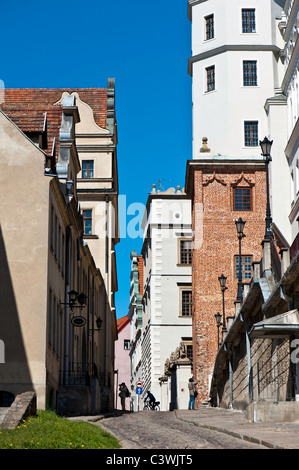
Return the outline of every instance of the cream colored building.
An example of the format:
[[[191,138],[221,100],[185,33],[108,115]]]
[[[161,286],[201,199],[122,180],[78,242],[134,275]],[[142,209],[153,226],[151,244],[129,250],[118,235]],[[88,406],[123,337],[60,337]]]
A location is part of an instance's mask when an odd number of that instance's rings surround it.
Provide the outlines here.
[[[0,337],[5,359],[0,365],[0,406],[9,403],[19,393],[29,390],[36,390],[39,408],[50,406],[67,414],[80,414],[113,408],[114,341],[117,337],[114,296],[117,285],[114,245],[118,240],[118,236],[111,236],[112,231],[117,234],[117,222],[109,214],[109,224],[103,226],[103,231],[84,235],[85,219],[82,210],[87,205],[97,213],[97,204],[110,210],[110,206],[117,208],[117,167],[115,162],[113,176],[106,186],[108,161],[109,155],[116,162],[116,130],[113,99],[109,110],[107,94],[114,95],[114,81],[110,80],[110,89],[54,90],[5,90],[5,98],[0,115],[0,158],[1,174],[0,197],[1,236],[0,297],[1,303],[0,318],[1,324]],[[98,180],[88,202],[89,182],[81,178],[81,185],[77,184],[77,175],[81,176],[82,161],[76,143],[77,125],[84,150],[89,149],[98,127],[98,133],[105,136],[105,163],[97,166],[97,178],[106,180],[101,184]],[[72,290],[85,295],[77,297],[73,309],[69,295]],[[94,197],[99,187],[101,195],[98,200]],[[102,126],[95,124],[98,118]],[[102,326],[95,322],[100,318]],[[81,194],[84,201],[80,207]]]

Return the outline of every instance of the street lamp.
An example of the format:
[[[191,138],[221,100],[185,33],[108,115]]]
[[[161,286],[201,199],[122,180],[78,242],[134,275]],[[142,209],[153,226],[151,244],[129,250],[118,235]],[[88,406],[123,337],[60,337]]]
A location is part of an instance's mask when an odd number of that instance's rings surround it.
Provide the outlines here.
[[[218,336],[218,350],[220,345],[219,336],[219,329],[222,324],[221,321],[222,316],[218,311],[217,314],[213,315],[215,316],[216,324],[217,324]]]
[[[241,242],[242,238],[246,236],[243,232],[246,221],[243,221],[241,217],[239,219],[235,221],[238,236],[239,242],[239,263],[238,282],[237,301],[242,301],[243,295],[242,277],[241,248]]]
[[[223,300],[223,318],[222,333],[226,332],[227,330],[226,326],[225,313],[225,308],[224,293],[228,288],[226,287],[226,283],[227,277],[226,277],[222,274],[218,279],[221,287]]]
[[[83,292],[79,294],[77,291],[73,290],[72,290],[68,292],[68,300],[70,301],[65,303],[61,302],[60,301],[61,305],[68,305],[70,308],[73,313],[75,308],[79,308],[82,310],[83,308],[86,304],[87,297]],[[77,303],[78,301],[78,305]]]
[[[260,141],[260,144],[263,156],[266,157],[265,164],[266,162],[266,171],[267,195],[267,199],[266,216],[265,221],[266,225],[265,230],[265,239],[272,239],[273,237],[272,226],[272,221],[270,205],[269,186],[269,162],[272,161],[270,154],[273,141],[270,141],[266,136],[263,141]]]

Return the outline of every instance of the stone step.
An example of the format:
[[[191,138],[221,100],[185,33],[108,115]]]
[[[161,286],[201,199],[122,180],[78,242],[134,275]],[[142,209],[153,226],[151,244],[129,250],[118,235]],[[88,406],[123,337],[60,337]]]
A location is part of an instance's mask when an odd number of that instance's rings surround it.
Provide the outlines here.
[[[0,407],[0,426],[1,424],[4,420],[5,417],[8,412],[8,410],[11,408],[9,407]]]

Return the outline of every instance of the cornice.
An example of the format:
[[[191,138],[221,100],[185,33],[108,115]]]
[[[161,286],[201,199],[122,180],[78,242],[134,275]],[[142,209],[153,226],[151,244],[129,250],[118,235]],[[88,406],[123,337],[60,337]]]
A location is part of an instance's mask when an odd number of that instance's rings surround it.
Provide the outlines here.
[[[252,44],[251,45],[245,44],[242,45],[238,44],[234,45],[224,45],[208,50],[196,55],[189,58],[188,63],[188,74],[192,77],[192,68],[194,63],[220,54],[232,51],[254,51],[271,52],[279,54],[282,50],[277,46],[269,44],[270,45]]]
[[[208,159],[199,159],[187,160],[186,174],[185,181],[185,190],[188,196],[192,198],[193,190],[193,172],[196,170],[208,170],[216,173],[220,170],[236,169],[245,170],[265,170],[265,160],[259,157],[257,158],[233,158],[224,156],[220,157],[215,156]]]
[[[192,7],[198,4],[200,4],[205,2],[208,0],[188,0],[188,18],[191,22],[192,20]]]

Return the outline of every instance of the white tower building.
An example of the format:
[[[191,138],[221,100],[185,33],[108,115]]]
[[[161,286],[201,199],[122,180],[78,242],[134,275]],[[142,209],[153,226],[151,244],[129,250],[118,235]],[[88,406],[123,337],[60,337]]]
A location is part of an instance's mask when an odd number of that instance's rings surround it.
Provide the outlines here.
[[[189,73],[192,77],[193,115],[193,159],[205,158],[218,159],[261,159],[261,151],[259,143],[266,136],[273,141],[270,169],[272,218],[277,228],[290,243],[291,231],[285,206],[290,200],[290,193],[287,181],[289,181],[289,168],[284,152],[287,131],[286,110],[286,100],[281,91],[284,69],[282,59],[284,43],[278,27],[282,17],[282,6],[284,2],[280,0],[188,0],[188,15],[192,23],[192,55],[189,61]],[[208,139],[209,154],[200,153],[204,136]]]

